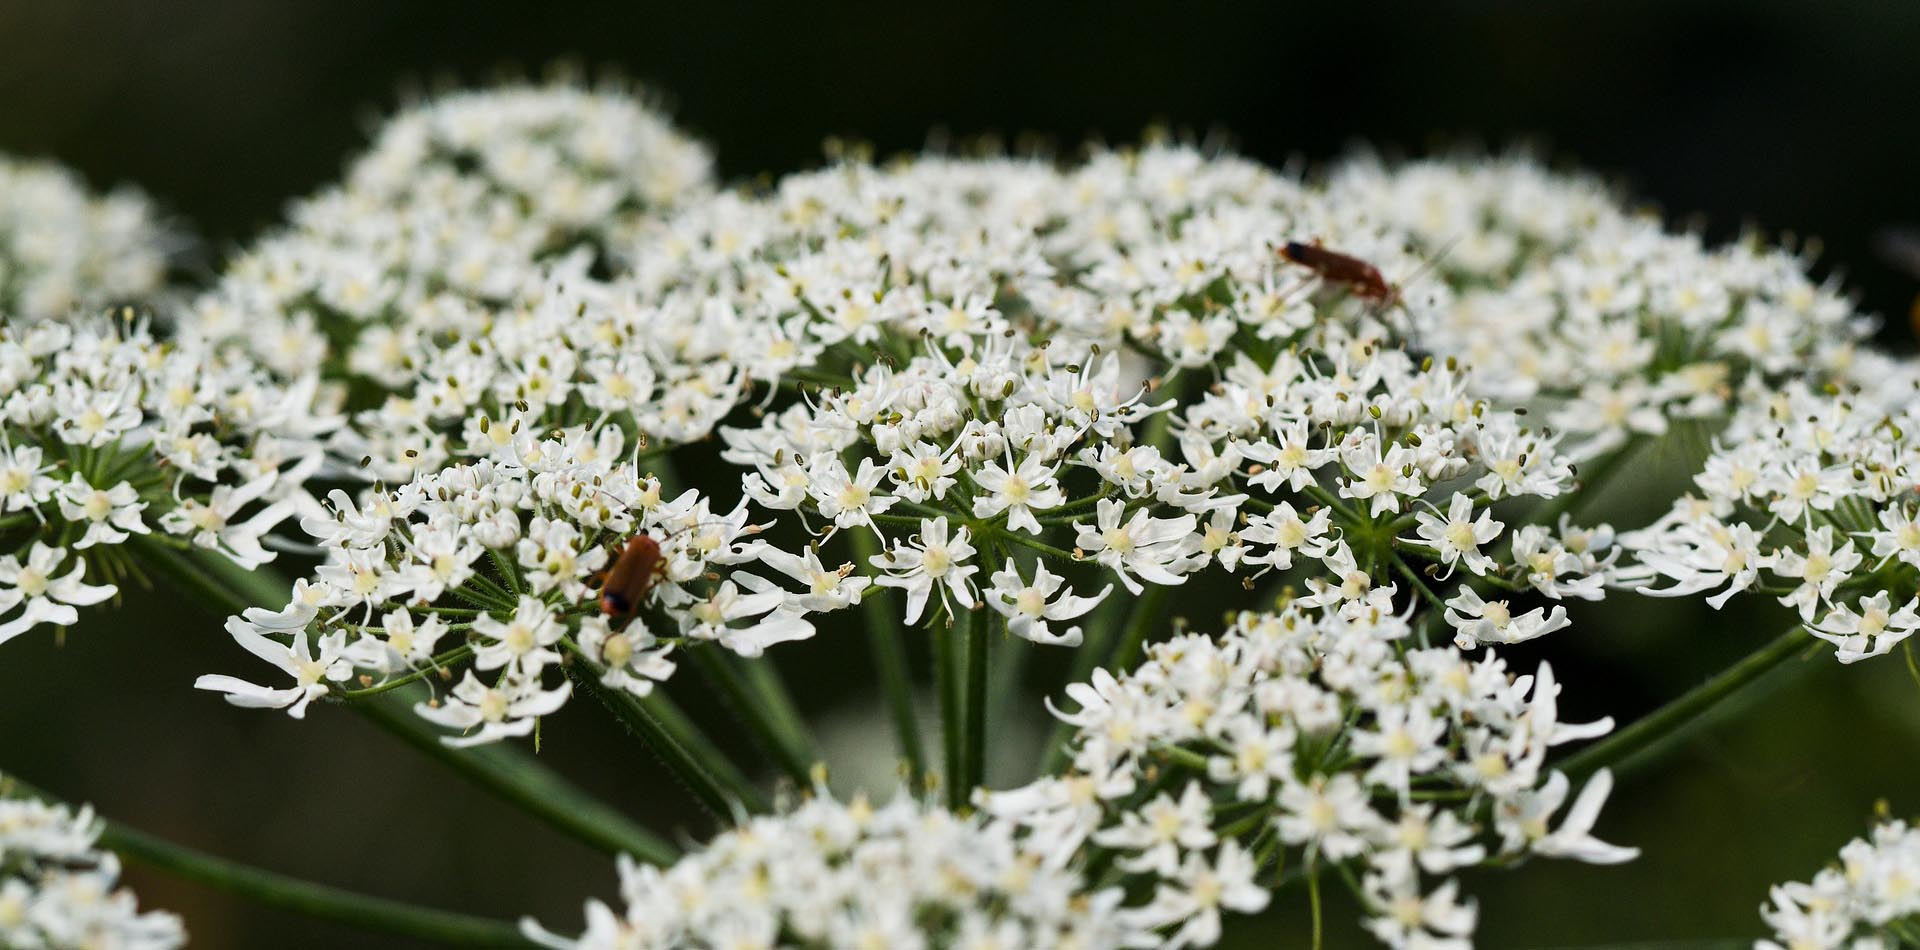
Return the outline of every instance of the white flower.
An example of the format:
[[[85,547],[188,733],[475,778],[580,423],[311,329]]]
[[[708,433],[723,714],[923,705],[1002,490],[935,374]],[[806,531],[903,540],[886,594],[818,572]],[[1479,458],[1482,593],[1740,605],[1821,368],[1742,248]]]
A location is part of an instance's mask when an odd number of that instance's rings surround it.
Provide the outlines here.
[[[1072,647],[1080,645],[1082,638],[1080,627],[1073,626],[1056,634],[1052,629],[1050,623],[1074,619],[1088,613],[1111,593],[1111,583],[1093,597],[1076,596],[1069,588],[1063,595],[1064,578],[1049,571],[1044,561],[1036,560],[1032,584],[1026,583],[1014,563],[1010,560],[992,576],[993,586],[985,592],[985,603],[1007,619],[1009,633],[1037,643]]]
[[[1160,929],[1178,923],[1179,927],[1160,945],[1171,950],[1191,946],[1210,946],[1220,940],[1222,909],[1252,914],[1266,908],[1271,896],[1254,881],[1258,869],[1252,857],[1236,841],[1223,842],[1214,861],[1209,861],[1203,853],[1189,853],[1179,870],[1157,889],[1151,903],[1142,909],[1128,912],[1128,920],[1141,929]]]
[[[1092,836],[1093,842],[1104,847],[1136,852],[1120,859],[1120,866],[1129,870],[1150,872],[1165,877],[1177,874],[1182,853],[1212,847],[1218,840],[1212,828],[1210,803],[1200,782],[1189,782],[1177,800],[1164,792],[1137,809],[1122,813],[1119,824],[1099,831]]]
[[[855,574],[851,562],[830,570],[821,562],[817,547],[809,546],[797,555],[771,546],[760,553],[760,561],[801,583],[806,588],[804,592],[786,596],[787,605],[797,612],[820,612],[836,610],[858,602],[862,592],[873,582],[870,578]]]
[[[1569,623],[1565,608],[1555,604],[1550,611],[1540,607],[1515,615],[1506,600],[1484,600],[1470,587],[1462,587],[1458,593],[1446,603],[1445,620],[1456,629],[1455,644],[1464,650],[1482,644],[1513,644],[1533,639],[1566,627]]]
[[[330,693],[329,682],[343,682],[351,675],[352,665],[345,659],[346,645],[344,632],[320,637],[316,655],[307,632],[293,634],[291,645],[283,644],[263,634],[252,624],[238,618],[229,618],[227,631],[242,648],[294,678],[295,686],[277,689],[261,686],[226,675],[203,675],[196,680],[195,688],[224,692],[228,701],[237,706],[263,708],[285,708],[293,718],[303,718],[309,702]]]
[[[1118,889],[1095,890],[1071,867],[1057,866],[1006,822],[957,815],[902,794],[878,808],[862,797],[843,803],[823,794],[805,798],[790,812],[749,818],[664,869],[620,859],[622,910],[591,899],[586,905],[584,934],[572,939],[554,935],[530,919],[522,920],[522,932],[543,946],[584,950],[621,946],[772,946],[782,940],[846,947],[1114,947],[1137,944],[1152,937],[1147,926],[1131,926],[1114,913],[1122,895]],[[1243,910],[1264,902],[1265,892],[1251,884],[1252,861],[1237,851],[1218,868],[1196,871],[1191,892],[1178,898],[1182,915],[1211,915],[1218,930],[1217,905]]]
[[[1565,802],[1570,784],[1563,772],[1553,772],[1545,784],[1536,791],[1501,801],[1495,812],[1495,824],[1508,848],[1522,847],[1534,853],[1598,864],[1613,864],[1631,860],[1638,856],[1638,849],[1611,845],[1593,838],[1590,833],[1613,786],[1610,771],[1602,768],[1589,779],[1557,828],[1550,828],[1549,821]]]
[[[811,637],[815,629],[798,611],[784,605],[789,597],[784,591],[749,574],[738,575],[742,584],[756,591],[743,595],[733,580],[724,581],[706,598],[690,605],[681,619],[682,635],[695,639],[717,640],[728,649],[747,657],[758,657],[767,647],[778,643]],[[751,621],[743,626],[733,625],[740,620]]]
[[[1484,575],[1495,568],[1494,559],[1480,552],[1480,546],[1498,537],[1504,525],[1492,519],[1490,509],[1481,510],[1478,519],[1474,517],[1475,502],[1467,495],[1457,493],[1451,498],[1446,516],[1440,517],[1437,511],[1415,511],[1417,538],[1405,539],[1433,547],[1449,570],[1456,564],[1464,564],[1474,575]]]
[[[895,498],[876,492],[886,472],[871,459],[862,459],[857,472],[850,475],[839,459],[829,455],[821,459],[809,472],[811,483],[809,491],[815,500],[822,516],[833,520],[838,527],[871,526],[871,515],[883,513],[893,505]]]
[[[1772,570],[1782,577],[1799,579],[1802,583],[1790,593],[1781,598],[1781,603],[1797,608],[1803,620],[1811,620],[1819,607],[1829,601],[1838,585],[1849,578],[1852,571],[1862,563],[1862,556],[1849,539],[1836,549],[1832,527],[1822,526],[1807,533],[1804,551],[1794,548],[1781,551],[1773,560]]]
[[[510,617],[503,621],[488,615],[476,616],[472,628],[474,633],[490,640],[476,648],[474,666],[481,670],[492,670],[511,665],[510,673],[535,678],[547,665],[560,662],[561,656],[553,647],[566,632],[545,602],[523,594]]]
[[[601,677],[601,683],[643,697],[649,695],[656,683],[668,679],[677,666],[669,657],[673,648],[672,644],[663,644],[636,618],[619,631],[612,630],[610,622],[603,616],[592,616],[583,620],[577,636],[582,654],[590,661],[601,664],[606,668]]]
[[[48,501],[60,483],[46,474],[55,470],[54,466],[43,463],[43,451],[37,446],[25,445],[14,447],[0,442],[0,515],[12,511],[34,509]]]
[[[1033,512],[1052,509],[1064,503],[1065,496],[1055,482],[1055,470],[1034,454],[1029,454],[1016,466],[1001,467],[997,462],[987,462],[973,474],[973,479],[986,494],[974,498],[972,512],[975,517],[995,517],[1005,511],[1009,528],[1039,535],[1041,527]]]
[[[1762,950],[1794,950],[1798,948],[1877,948],[1898,946],[1920,912],[1920,831],[1903,820],[1882,820],[1865,837],[1856,838],[1840,849],[1837,862],[1817,872],[1810,881],[1786,883],[1769,888],[1770,906],[1762,905],[1761,917],[1774,932],[1777,942],[1762,940],[1755,945]]]
[[[1862,599],[1856,609],[1837,604],[1816,622],[1806,627],[1811,634],[1837,646],[1836,656],[1843,664],[1885,654],[1920,628],[1920,602],[1910,601],[1897,610],[1893,609],[1889,593],[1883,590]]]
[[[1174,518],[1155,518],[1145,509],[1136,510],[1123,524],[1127,504],[1113,499],[1104,499],[1097,504],[1095,525],[1077,525],[1076,545],[1095,561],[1115,572],[1129,591],[1139,595],[1144,589],[1135,576],[1160,585],[1178,585],[1185,582],[1184,574],[1203,564],[1205,559],[1197,559],[1193,534],[1197,521],[1191,513]]]
[[[146,534],[151,532],[139,514],[147,507],[131,484],[123,481],[108,489],[94,488],[80,473],[75,473],[60,489],[57,497],[62,517],[87,526],[85,534],[73,545],[78,550],[98,544],[120,544],[132,534]]]
[[[896,544],[870,559],[873,566],[891,572],[881,576],[875,581],[879,586],[901,588],[907,592],[907,610],[904,622],[909,625],[917,623],[935,585],[944,585],[943,600],[949,592],[963,606],[970,609],[975,606],[975,597],[968,578],[979,570],[978,565],[962,564],[977,552],[969,542],[970,530],[962,526],[950,541],[947,519],[943,516],[932,520],[923,519],[919,533],[906,544]]]
[[[78,175],[56,163],[0,157],[0,273],[7,276],[0,288],[0,313],[25,323],[71,319],[77,312],[90,315],[103,306],[149,301],[165,281],[169,260],[184,242],[162,225],[148,197],[124,185],[107,194],[92,194]]]
[[[0,624],[0,645],[42,624],[71,625],[77,622],[78,614],[74,607],[92,605],[115,595],[118,589],[113,585],[87,585],[82,582],[86,566],[83,560],[76,558],[72,570],[63,575],[59,574],[64,552],[35,540],[31,546],[24,561],[15,554],[0,555],[0,617],[25,604],[19,616]]]
[[[217,485],[212,488],[209,500],[204,503],[192,498],[182,499],[178,508],[161,515],[160,526],[171,534],[189,534],[193,543],[201,547],[219,550],[238,565],[251,570],[274,559],[275,554],[261,546],[261,538],[295,511],[295,500],[286,499],[267,505],[246,521],[234,522],[243,508],[260,499],[279,478],[278,471],[270,471],[239,487]]]
[[[1471,901],[1461,903],[1457,897],[1457,881],[1447,880],[1429,894],[1420,893],[1418,877],[1409,865],[1388,865],[1381,871],[1367,874],[1361,884],[1372,915],[1366,922],[1367,930],[1388,947],[1430,950],[1468,950],[1472,945],[1471,936],[1477,921],[1476,909]]]
[[[463,731],[463,735],[442,737],[442,743],[453,747],[466,747],[530,734],[538,717],[556,712],[570,695],[571,681],[551,690],[543,689],[537,678],[517,674],[510,669],[494,686],[488,687],[468,671],[445,700],[417,704],[414,711],[421,717],[442,726]]]
[[[97,845],[103,826],[90,807],[74,808],[27,799],[0,798],[0,853],[7,857],[0,869],[0,941],[10,947],[33,948],[109,947],[130,950],[173,950],[186,944],[186,935],[180,919],[169,913],[139,910],[135,894],[120,885],[118,858]]]

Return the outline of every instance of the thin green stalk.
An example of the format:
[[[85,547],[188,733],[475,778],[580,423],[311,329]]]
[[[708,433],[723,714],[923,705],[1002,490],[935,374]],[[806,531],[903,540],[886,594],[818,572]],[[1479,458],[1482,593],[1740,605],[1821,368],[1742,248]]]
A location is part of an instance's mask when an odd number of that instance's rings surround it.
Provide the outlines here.
[[[809,772],[817,757],[791,729],[782,724],[781,718],[796,716],[789,703],[784,710],[778,709],[749,682],[742,668],[732,662],[732,657],[707,644],[696,644],[683,652],[720,691],[756,741],[775,761],[778,766],[803,787],[810,784]],[[748,668],[770,663],[765,657],[748,663]]]
[[[1801,626],[1795,626],[1693,689],[1604,739],[1554,765],[1577,780],[1606,767],[1624,762],[1660,742],[1674,743],[1703,723],[1702,715],[1803,651],[1815,639]]]
[[[700,758],[674,739],[649,708],[638,698],[622,689],[610,688],[600,683],[598,673],[583,657],[576,656],[575,661],[566,665],[566,671],[579,690],[589,694],[641,739],[709,812],[724,821],[731,821],[737,804],[752,810],[764,810],[764,803],[753,788],[727,788],[703,764]]]
[[[1561,515],[1591,502],[1605,483],[1614,475],[1628,467],[1624,463],[1629,456],[1637,455],[1648,442],[1644,436],[1633,436],[1614,451],[1586,464],[1585,470],[1579,473],[1577,488],[1568,490],[1549,500],[1528,514],[1525,523],[1554,526]]]
[[[936,631],[935,672],[938,683],[942,728],[944,776],[949,806],[956,809],[964,806],[970,789],[964,785],[965,765],[965,644],[971,616],[961,611],[946,629]]]
[[[989,624],[976,616],[967,624],[966,659],[966,742],[963,761],[964,787],[969,795],[984,783],[987,701]]]
[[[903,642],[904,632],[892,597],[877,589],[869,588],[861,602],[869,644],[897,740],[900,754],[906,763],[911,787],[919,788],[924,780],[926,763],[915,711],[914,693]],[[871,533],[855,530],[844,532],[854,549],[857,564],[868,565],[880,552],[879,542]]]
[[[678,849],[627,817],[536,763],[513,746],[497,743],[465,749],[455,756],[442,753],[441,732],[414,714],[411,707],[421,696],[396,693],[372,698],[356,706],[368,720],[500,798],[606,852],[627,854],[647,863],[665,865],[678,858]]]
[[[1161,615],[1162,609],[1170,593],[1170,588],[1163,585],[1148,585],[1145,594],[1136,602],[1121,640],[1105,665],[1108,669],[1116,671],[1130,670],[1139,657],[1149,630],[1164,619]]]
[[[512,923],[410,904],[287,876],[201,852],[109,820],[104,822],[99,844],[115,853],[168,874],[268,906],[369,931],[442,945],[478,947],[533,947]],[[0,781],[0,790],[21,792],[32,797],[50,801],[59,800],[10,777]]]
[[[755,659],[733,656],[728,660],[739,665],[748,686],[783,734],[782,742],[811,768],[822,760],[810,730],[777,666],[769,659]]]
[[[662,690],[657,689],[647,696],[636,701],[665,730],[668,737],[681,747],[691,750],[710,772],[727,788],[735,789],[750,810],[764,810],[757,784],[745,775],[706,733]]]
[[[1036,540],[1017,530],[1007,530],[1000,533],[1000,537],[1009,542],[1023,546],[1067,563],[1078,563],[1081,559],[1074,553]]]
[[[482,750],[449,748],[439,741],[418,741],[394,723],[405,719],[408,730],[427,730],[427,723],[414,724],[411,712],[394,716],[374,702],[354,702],[347,705],[388,731],[405,738],[411,746],[510,803],[527,810],[559,829],[597,848],[614,852],[627,852],[642,860],[657,861],[672,854],[664,843],[544,765],[517,746],[497,744]],[[142,560],[196,596],[195,601],[216,615],[239,613],[252,606],[276,608],[284,604],[292,585],[269,569],[249,571],[216,554],[184,550],[141,536],[129,541],[142,551]]]
[[[353,702],[367,699],[402,688],[429,677],[440,674],[446,666],[464,659],[473,653],[472,645],[464,645],[432,657],[429,665],[405,675],[388,680],[366,688],[336,690],[328,697],[347,702]]]
[[[1308,883],[1311,917],[1311,945],[1314,950],[1320,950],[1323,943],[1323,933],[1322,914],[1318,874],[1309,874]]]
[[[988,707],[990,719],[1003,715],[1005,711],[1029,708],[1019,694],[1023,685],[1026,668],[1037,648],[1031,641],[1006,634],[1005,621],[995,622],[994,651],[993,664],[989,674]],[[995,728],[990,720],[989,729]]]

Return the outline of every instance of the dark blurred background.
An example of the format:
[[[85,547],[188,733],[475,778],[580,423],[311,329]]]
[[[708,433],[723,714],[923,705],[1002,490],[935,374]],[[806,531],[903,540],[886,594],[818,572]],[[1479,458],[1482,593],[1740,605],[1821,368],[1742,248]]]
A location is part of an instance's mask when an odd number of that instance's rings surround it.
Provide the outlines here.
[[[1067,150],[1088,136],[1128,141],[1150,123],[1227,136],[1241,151],[1271,162],[1327,160],[1362,142],[1407,155],[1468,143],[1535,143],[1552,161],[1597,169],[1678,219],[1724,237],[1749,226],[1822,238],[1821,270],[1842,275],[1869,310],[1890,316],[1884,342],[1910,349],[1906,310],[1920,282],[1875,258],[1870,239],[1882,227],[1919,221],[1920,4],[1884,2],[1633,2],[1203,5],[850,5],[812,12],[786,5],[178,3],[0,1],[0,150],[59,158],[100,184],[136,182],[202,237],[201,272],[275,220],[288,200],[333,179],[400,91],[541,70],[557,58],[617,70],[667,96],[680,123],[712,143],[729,178],[814,165],[825,135],[864,138],[884,152],[918,147],[935,127],[955,136],[1037,134]],[[233,710],[188,685],[202,671],[252,672],[211,618],[167,594],[134,595],[119,613],[91,616],[60,645],[43,631],[0,648],[0,767],[184,843],[280,870],[445,907],[573,925],[582,894],[612,894],[612,864],[476,792],[334,707],[301,722]],[[1755,935],[1767,883],[1808,876],[1888,798],[1898,814],[1920,813],[1920,693],[1895,656],[1844,669],[1823,655],[1769,681],[1741,713],[1622,785],[1602,824],[1602,836],[1646,850],[1624,869],[1551,864],[1476,876],[1483,946],[1576,946]],[[1517,664],[1553,659],[1572,714],[1631,718],[1763,641],[1785,622],[1777,610],[1711,613],[1695,604],[1622,597],[1541,647],[1512,651]],[[683,796],[583,700],[547,728],[543,757],[658,827],[707,833]],[[883,776],[888,748],[857,632],[830,630],[781,654],[807,705]],[[232,901],[134,868],[145,902],[184,912],[200,947],[398,946]],[[1645,521],[1625,496],[1679,484],[1688,460],[1658,448],[1617,485],[1611,515],[1624,526]],[[1306,902],[1296,893],[1235,935],[1250,947],[1300,936]],[[1332,945],[1364,945],[1345,906],[1333,912]],[[678,687],[687,706],[726,723],[690,678]],[[1001,720],[1011,737],[1035,707],[1026,702]],[[1055,684],[1056,663],[1040,663],[1032,685]]]

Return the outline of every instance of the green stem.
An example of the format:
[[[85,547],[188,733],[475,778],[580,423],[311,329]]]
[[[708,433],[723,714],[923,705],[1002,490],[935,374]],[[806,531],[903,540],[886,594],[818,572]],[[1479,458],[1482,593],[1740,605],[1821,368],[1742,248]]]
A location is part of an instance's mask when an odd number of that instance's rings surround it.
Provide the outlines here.
[[[748,686],[782,732],[784,744],[811,768],[822,760],[811,733],[777,666],[769,659],[753,659],[734,657],[729,660],[740,664]]]
[[[966,660],[966,743],[963,760],[964,787],[970,798],[972,790],[984,784],[988,667],[988,623],[976,616],[967,623]]]
[[[565,668],[578,690],[588,693],[642,740],[707,810],[723,821],[731,821],[737,804],[752,810],[764,810],[764,804],[753,787],[728,788],[704,766],[702,759],[674,738],[648,705],[625,690],[606,687],[599,682],[599,671],[583,657],[577,655]]]
[[[356,705],[369,721],[498,797],[608,853],[625,853],[650,864],[667,865],[679,856],[676,848],[636,823],[535,762],[514,746],[498,743],[468,748],[453,756],[442,753],[441,732],[411,711],[419,697],[398,694],[380,696]]]
[[[726,787],[734,790],[750,810],[764,810],[764,804],[756,783],[746,776],[706,733],[662,690],[656,689],[646,697],[637,700],[639,704],[666,732],[667,736],[681,747],[691,750],[702,764]]]
[[[105,848],[157,870],[265,905],[365,930],[444,945],[482,947],[532,947],[512,923],[424,907],[295,878],[197,851],[112,821],[104,821],[99,843]],[[55,798],[10,777],[0,782],[0,791],[18,791],[35,798],[57,802]]]
[[[1311,918],[1311,945],[1314,950],[1320,950],[1323,942],[1323,935],[1322,914],[1318,874],[1309,874],[1308,883]]]
[[[915,711],[914,693],[903,642],[904,631],[892,598],[876,588],[869,588],[861,600],[867,636],[901,754],[906,764],[911,787],[919,788],[924,781],[926,763]],[[880,551],[878,540],[869,532],[855,530],[845,532],[854,550],[857,563],[864,569]]]
[[[1576,486],[1549,500],[1528,514],[1524,523],[1555,527],[1560,515],[1590,502],[1610,477],[1627,467],[1623,464],[1629,456],[1636,455],[1647,442],[1644,436],[1633,436],[1611,453],[1589,462],[1580,474]]]
[[[1130,670],[1138,658],[1150,628],[1164,619],[1160,615],[1164,604],[1170,593],[1170,588],[1163,585],[1149,585],[1144,595],[1136,602],[1121,640],[1105,666],[1109,669],[1117,671]]]
[[[1606,738],[1554,765],[1577,780],[1608,766],[1623,762],[1659,742],[1673,743],[1702,724],[1703,714],[1804,650],[1814,639],[1802,626],[1795,626],[1756,651],[1723,670],[1705,682]]]
[[[683,652],[720,691],[761,747],[775,760],[777,765],[803,787],[810,786],[809,770],[818,757],[804,738],[785,722],[797,719],[797,714],[784,696],[784,687],[780,687],[781,698],[770,697],[748,680],[747,674],[716,646],[709,644],[694,644]],[[771,661],[763,657],[746,663],[746,670],[767,666]]]
[[[960,612],[946,629],[936,631],[935,672],[939,688],[945,781],[949,806],[956,809],[963,807],[970,789],[964,785],[965,765],[965,644],[971,614]]]
[[[409,712],[394,716],[374,702],[357,702],[347,705],[423,753],[503,799],[536,815],[557,828],[595,847],[610,851],[626,851],[643,860],[655,861],[671,856],[670,847],[539,762],[518,746],[493,744],[485,750],[448,748],[434,735],[432,741],[418,741],[409,731],[432,731]],[[237,614],[252,606],[280,607],[286,603],[292,585],[268,568],[250,571],[215,553],[183,550],[143,536],[128,542],[139,547],[145,562],[195,595],[197,604],[217,615]],[[396,721],[406,719],[404,731]]]
[[[1077,563],[1082,560],[1075,553],[1036,540],[1017,530],[1010,529],[1000,532],[1000,537],[1006,541],[1023,546],[1067,563]]]

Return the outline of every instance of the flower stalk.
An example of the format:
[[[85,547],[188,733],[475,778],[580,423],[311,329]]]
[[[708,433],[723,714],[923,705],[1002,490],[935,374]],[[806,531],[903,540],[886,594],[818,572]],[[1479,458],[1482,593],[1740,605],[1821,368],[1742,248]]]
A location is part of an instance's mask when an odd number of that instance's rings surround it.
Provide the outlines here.
[[[114,821],[105,821],[99,843],[116,853],[167,874],[272,907],[316,919],[335,922],[361,930],[447,946],[484,947],[520,947],[533,946],[512,923],[416,905],[295,878],[189,848]],[[9,776],[4,782],[8,791],[51,802],[59,799]]]

